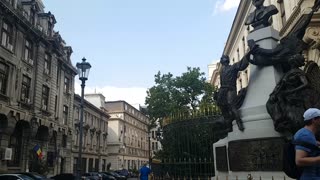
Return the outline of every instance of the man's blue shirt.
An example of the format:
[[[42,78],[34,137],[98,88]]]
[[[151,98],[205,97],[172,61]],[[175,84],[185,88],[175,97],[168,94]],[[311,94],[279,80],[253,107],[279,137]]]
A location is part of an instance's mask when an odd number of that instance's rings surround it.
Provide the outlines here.
[[[315,145],[317,145],[317,142],[315,136],[312,131],[308,130],[310,129],[302,128],[294,135],[294,140],[299,141],[306,142]],[[299,180],[315,180],[315,179],[319,180],[320,178],[320,165],[314,165],[310,166],[307,166],[303,168],[303,173]],[[308,157],[314,157],[319,155],[319,152],[313,151],[310,149],[302,146],[296,145],[295,148],[297,150],[302,150],[308,153]]]
[[[139,170],[140,176],[140,180],[148,180],[148,176],[151,172],[151,171],[148,167],[144,166]]]

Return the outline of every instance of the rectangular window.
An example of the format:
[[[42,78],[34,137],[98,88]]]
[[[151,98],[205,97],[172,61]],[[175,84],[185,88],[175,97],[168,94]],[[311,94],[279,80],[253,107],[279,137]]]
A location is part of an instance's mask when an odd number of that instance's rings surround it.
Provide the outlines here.
[[[30,12],[29,20],[32,25],[35,25],[35,16],[36,18],[35,14],[36,14],[35,10],[31,9]]]
[[[67,125],[68,119],[68,108],[69,107],[65,106],[63,108],[63,124],[66,125]]]
[[[49,99],[49,88],[47,86],[43,85],[42,90],[42,110],[48,111]]]
[[[21,94],[21,101],[26,102],[24,103],[29,103],[30,101],[30,96],[29,98],[30,94],[31,82],[31,78],[30,78],[27,76],[23,75],[22,83]]]
[[[73,167],[73,172],[75,173],[79,172],[77,170],[78,158],[74,158]]]
[[[239,47],[237,50],[237,62],[241,60],[240,57]]]
[[[155,131],[152,131],[152,138],[155,139]]]
[[[0,63],[0,93],[2,94],[6,94],[7,87],[8,77],[9,72],[7,71],[9,71],[9,67],[6,65],[2,63]]]
[[[70,82],[69,78],[65,77],[64,80],[64,91],[65,93],[69,93],[70,91],[69,92],[70,86]]]
[[[95,159],[95,172],[99,172],[99,159]]]
[[[1,35],[1,45],[8,49],[8,50],[13,51],[13,29],[12,25],[8,24],[10,23],[3,22],[3,23],[1,31],[2,32]]]
[[[54,167],[55,152],[47,152],[47,161],[48,167]]]
[[[284,4],[283,0],[278,0],[277,2],[279,3],[280,9],[280,14],[281,18],[282,26],[284,26],[286,22],[286,16]]]
[[[49,75],[51,70],[51,56],[50,55],[46,53],[45,55],[44,62],[44,73]]]
[[[107,170],[106,167],[106,159],[103,159],[102,164],[102,172],[106,171]]]
[[[14,0],[6,0],[9,4],[10,2],[10,5],[14,6]]]
[[[31,42],[32,41],[26,40],[25,41],[25,47],[24,56],[24,60],[25,60],[32,65],[33,65],[33,61],[32,56],[33,58],[33,52],[32,54],[33,50],[33,46]]]
[[[89,172],[93,172],[93,159],[91,157],[89,160]]]
[[[50,36],[51,36],[52,32],[51,34],[52,30],[52,24],[49,20],[48,24],[47,35]]]
[[[243,53],[245,56],[246,52],[246,48],[247,50],[245,38],[244,36],[242,39]]]
[[[67,135],[64,134],[62,137],[62,147],[66,148],[67,146]]]

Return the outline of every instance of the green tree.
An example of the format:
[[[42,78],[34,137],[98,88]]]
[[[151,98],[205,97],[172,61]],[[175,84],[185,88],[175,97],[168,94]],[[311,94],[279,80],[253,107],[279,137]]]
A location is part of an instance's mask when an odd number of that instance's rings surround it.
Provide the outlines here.
[[[152,122],[159,119],[161,123],[163,119],[170,116],[178,114],[190,114],[195,111],[199,109],[200,105],[203,106],[214,106],[213,94],[215,89],[211,84],[207,83],[205,77],[205,73],[201,72],[199,68],[194,68],[188,67],[186,72],[180,76],[174,77],[171,73],[165,74],[161,74],[159,71],[155,76],[155,85],[147,91],[146,104],[148,108],[148,114]]]

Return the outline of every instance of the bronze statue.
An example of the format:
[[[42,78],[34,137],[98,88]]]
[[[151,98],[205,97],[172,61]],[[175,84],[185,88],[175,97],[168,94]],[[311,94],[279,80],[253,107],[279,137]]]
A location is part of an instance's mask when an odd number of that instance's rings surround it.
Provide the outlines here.
[[[248,60],[247,55],[240,61],[232,65],[229,64],[230,60],[228,56],[227,55],[223,55],[220,60],[220,62],[222,66],[220,73],[220,80],[221,86],[219,90],[217,99],[217,103],[221,110],[227,126],[229,132],[230,131],[232,130],[232,121],[235,120],[238,126],[239,130],[243,131],[244,129],[242,121],[238,112],[237,103],[239,99],[237,95],[236,83],[239,71],[243,71],[247,68],[249,64]],[[239,93],[242,94],[244,93]]]
[[[298,54],[290,57],[289,62],[291,69],[284,75],[275,88],[267,102],[267,109],[274,122],[275,130],[279,132],[289,132],[294,133],[303,126],[303,114],[305,110],[311,107],[320,107],[320,93],[318,92],[320,87],[320,81],[316,78],[320,78],[320,71],[318,66],[313,63],[309,62],[305,67],[305,72],[298,68],[304,65],[304,59],[303,55]],[[315,87],[319,89],[313,88]]]
[[[266,27],[270,26],[272,23],[272,21],[271,16],[277,14],[278,12],[277,8],[273,5],[267,6],[263,6],[264,0],[252,0],[252,3],[256,8],[253,12],[249,14],[245,22],[245,25],[252,25],[255,31],[256,30]]]
[[[255,65],[262,66],[276,65],[280,64],[282,66],[284,73],[291,69],[288,63],[289,59],[292,56],[303,53],[301,52],[307,48],[306,44],[303,40],[304,35],[307,28],[311,20],[313,15],[319,8],[320,4],[320,0],[315,0],[314,6],[312,7],[312,11],[308,14],[305,20],[300,22],[293,31],[292,33],[281,39],[279,44],[273,49],[265,49],[258,47],[257,49],[254,40],[248,40],[248,44],[250,49],[255,47],[255,50],[252,54],[254,59],[250,59],[249,62]]]

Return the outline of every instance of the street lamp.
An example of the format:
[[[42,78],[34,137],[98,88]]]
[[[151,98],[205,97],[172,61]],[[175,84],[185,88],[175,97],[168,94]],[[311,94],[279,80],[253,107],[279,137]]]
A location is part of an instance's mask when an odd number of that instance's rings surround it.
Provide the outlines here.
[[[82,149],[83,125],[83,118],[84,100],[84,95],[85,81],[88,80],[88,77],[91,66],[90,63],[86,62],[86,60],[87,59],[83,58],[81,63],[77,63],[76,66],[78,71],[79,79],[80,81],[81,79],[81,98],[80,113],[79,132],[80,136],[79,145],[79,150],[77,168],[77,179],[79,180],[81,179],[82,157]]]

